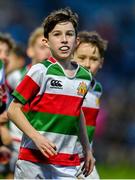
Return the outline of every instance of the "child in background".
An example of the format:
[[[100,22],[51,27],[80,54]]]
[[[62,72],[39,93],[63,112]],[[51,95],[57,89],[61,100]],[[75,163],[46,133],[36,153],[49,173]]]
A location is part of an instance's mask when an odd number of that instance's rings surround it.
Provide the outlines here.
[[[91,32],[83,31],[78,34],[79,39],[79,43],[74,53],[74,57],[77,61],[78,63],[84,67],[89,69],[93,74],[95,76],[99,70],[100,69],[102,68],[104,59],[104,54],[106,50],[107,46],[107,41],[103,40],[100,35],[96,32]],[[87,131],[89,139],[90,145],[91,146],[92,146],[92,142],[96,125],[96,119],[99,111],[100,105],[99,100],[102,94],[102,87],[100,83],[93,79],[93,80],[84,101],[82,109],[83,110],[86,122]],[[81,179],[85,178],[92,179],[99,179],[99,176],[95,166],[92,172],[88,177],[84,177],[81,171],[81,170],[83,163],[80,167],[76,176]],[[80,151],[82,153],[81,146],[80,147]],[[82,154],[80,152],[80,157],[81,155]]]
[[[17,86],[21,81],[32,65],[33,65],[46,59],[50,56],[50,51],[43,41],[44,37],[44,31],[43,27],[38,27],[31,33],[28,41],[27,54],[30,59],[31,59],[31,63],[19,70],[17,70],[13,72],[8,75],[6,80],[9,88],[10,92],[13,92]],[[18,154],[22,137],[22,132],[16,126],[13,122],[10,122],[10,132],[13,142],[12,148],[13,146],[12,154],[12,158],[10,162],[10,167],[12,172],[14,172],[15,168],[15,164],[18,158]],[[10,57],[11,58],[16,57],[16,62],[22,62],[22,66],[24,64],[26,55],[22,48],[20,47],[16,47],[15,50],[14,48]]]
[[[0,65],[1,79],[0,90],[1,98],[0,103],[1,101],[0,112],[0,153],[1,155],[0,160],[1,158],[0,167],[0,173],[3,174],[8,172],[8,166],[7,164],[10,158],[11,152],[8,146],[10,146],[11,142],[11,139],[8,128],[7,129],[7,124],[6,124],[8,119],[7,116],[6,107],[8,99],[7,100],[7,95],[5,83],[5,70],[8,65],[9,59],[8,60],[10,52],[12,49],[14,45],[14,43],[12,39],[9,34],[4,33],[0,33]],[[7,165],[2,165],[2,164],[6,164]]]
[[[45,41],[50,49],[52,54],[52,57],[31,67],[31,68],[27,74],[13,93],[15,98],[9,107],[8,114],[9,117],[24,133],[19,154],[19,160],[17,161],[15,173],[15,178],[19,179],[22,178],[58,179],[67,178],[75,178],[77,167],[80,163],[78,152],[76,145],[78,137],[77,136],[77,127],[80,126],[80,137],[84,146],[85,157],[84,174],[87,176],[93,170],[94,161],[91,150],[90,150],[81,113],[81,106],[84,97],[87,92],[87,88],[91,81],[92,77],[90,73],[82,67],[71,61],[71,57],[77,42],[77,15],[67,8],[65,8],[51,13],[44,21],[44,33]]]
[[[11,55],[13,55],[9,57],[12,58],[14,54],[15,57],[16,55],[16,64],[18,60],[20,58],[21,58],[22,66],[20,70],[17,70],[9,74],[6,79],[7,85],[11,93],[14,89],[15,89],[22,79],[26,73],[27,73],[31,66],[46,59],[50,56],[50,51],[48,47],[47,47],[43,41],[44,37],[44,31],[43,27],[38,27],[31,33],[28,42],[28,46],[26,52],[28,57],[30,58],[31,62],[31,63],[24,67],[23,67],[25,60],[26,55],[24,51],[18,47],[17,47],[13,50]],[[12,62],[12,59],[11,60]]]
[[[21,81],[23,74],[22,76],[24,69],[24,68],[26,57],[26,53],[24,48],[20,45],[16,44],[12,50],[9,56],[9,63],[8,68],[9,68],[11,72],[7,74],[6,79],[6,84],[8,88],[9,92],[9,93],[13,93],[12,92],[20,81]],[[14,70],[15,69],[17,70]]]
[[[14,47],[11,52],[9,56],[9,62],[7,67],[6,68],[6,76],[10,74],[14,71],[22,68],[25,64],[25,60],[26,56],[24,47],[20,44],[15,44]]]
[[[43,61],[43,60],[48,59],[48,58],[50,55],[50,50],[44,42],[43,43],[44,37],[44,31],[43,27],[39,27],[35,29],[31,34],[28,41],[27,54],[30,59],[31,59],[31,65],[33,65]]]
[[[6,109],[7,97],[6,89],[5,84],[5,71],[8,65],[9,61],[9,56],[10,52],[14,45],[14,43],[12,39],[9,34],[0,33],[0,74],[1,72],[0,77],[0,88],[2,99],[0,108],[0,112],[1,116],[2,114],[5,110]]]
[[[11,139],[10,139],[8,130],[6,126],[7,118],[2,118],[0,121],[0,164],[7,164],[11,155],[10,149],[5,146],[8,145],[11,143]],[[5,80],[5,74],[4,65],[1,59],[0,61],[0,114],[4,112],[6,108],[6,101],[5,96],[6,98],[6,92],[4,92]],[[4,166],[2,166],[3,168],[4,170]]]

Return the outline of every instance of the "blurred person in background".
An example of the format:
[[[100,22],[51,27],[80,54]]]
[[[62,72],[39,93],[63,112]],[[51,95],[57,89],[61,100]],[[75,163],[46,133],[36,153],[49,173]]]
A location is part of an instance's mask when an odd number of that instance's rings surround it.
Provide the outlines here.
[[[14,71],[8,74],[6,80],[7,85],[9,89],[10,93],[12,93],[23,78],[32,65],[33,65],[42,61],[46,59],[50,56],[50,51],[43,41],[44,37],[44,33],[43,35],[44,30],[43,27],[37,27],[30,35],[29,39],[28,40],[28,46],[26,52],[28,56],[31,60],[31,63],[23,67],[25,60],[26,55],[23,49],[19,46],[19,47],[17,46],[13,49],[10,56],[11,60],[11,62],[14,57],[14,61],[19,62],[20,66],[22,63],[22,68]],[[15,164],[18,158],[18,154],[22,137],[22,132],[17,128],[15,124],[10,121],[10,132],[12,139],[12,157],[10,163],[11,172],[14,173],[15,168]]]
[[[9,170],[8,162],[9,162],[11,154],[10,147],[12,141],[10,136],[9,131],[7,127],[7,121],[8,121],[6,109],[7,101],[8,101],[6,89],[5,80],[5,72],[7,65],[8,67],[9,59],[9,55],[14,45],[14,43],[10,35],[5,33],[0,33],[0,74],[0,92],[1,96],[0,101],[0,162],[0,173],[3,174],[7,174],[7,173]]]
[[[9,62],[8,69],[10,69],[10,73],[9,71],[6,77],[6,84],[8,88],[9,92],[9,93],[13,93],[12,92],[20,81],[22,79],[24,70],[25,69],[24,64],[25,66],[26,57],[26,53],[24,48],[20,45],[16,44],[12,50],[9,56]]]
[[[89,32],[87,31],[83,31],[78,34],[79,40],[79,42],[75,50],[74,55],[74,59],[81,65],[89,70],[95,76],[100,69],[102,68],[104,60],[104,54],[107,48],[107,41],[101,38],[101,37],[97,32],[93,31]],[[92,146],[92,141],[94,137],[94,134],[96,126],[96,121],[100,106],[100,98],[102,94],[102,87],[100,83],[95,79],[93,79],[92,83],[86,96],[82,107],[84,114],[86,122],[87,131],[89,139],[90,145],[91,148]],[[100,179],[97,171],[95,166],[92,172],[88,177],[84,177],[83,173],[82,173],[81,169],[83,165],[83,161],[76,175],[78,178],[95,179]],[[80,145],[80,158],[83,159],[82,154],[82,149]]]
[[[6,68],[6,76],[10,74],[14,71],[19,69],[23,69],[22,68],[25,64],[25,59],[26,57],[25,50],[21,44],[17,44],[17,42],[14,46],[14,47],[11,52],[9,56],[9,62],[7,67]]]
[[[28,40],[28,45],[26,51],[26,53],[24,51],[21,47],[15,47],[12,52],[10,56],[11,60],[10,61],[14,60],[13,61],[15,62],[10,64],[17,64],[18,60],[19,62],[19,67],[22,67],[17,70],[13,71],[13,68],[12,71],[14,72],[12,72],[7,75],[6,82],[10,92],[12,92],[20,82],[23,78],[24,76],[31,67],[33,65],[42,61],[46,59],[50,56],[50,51],[48,47],[47,47],[43,41],[44,37],[43,32],[43,27],[37,27],[30,35],[29,39]],[[23,67],[25,63],[26,54],[30,59],[30,64],[29,64],[24,67]]]
[[[31,65],[37,64],[38,63],[46,59],[48,59],[48,58],[50,55],[50,50],[45,43],[44,41],[43,43],[44,39],[44,31],[43,27],[39,27],[35,29],[31,34],[28,41],[27,54],[28,56],[31,60]]]

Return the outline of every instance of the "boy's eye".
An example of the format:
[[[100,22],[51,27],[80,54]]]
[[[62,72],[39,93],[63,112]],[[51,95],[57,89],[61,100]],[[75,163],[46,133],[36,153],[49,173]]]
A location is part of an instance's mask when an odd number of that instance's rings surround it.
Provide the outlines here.
[[[79,60],[84,60],[86,58],[82,56],[81,56],[77,58],[81,59]]]
[[[91,58],[92,61],[98,61],[98,59],[96,58]]]
[[[54,33],[54,36],[59,36],[60,33]]]
[[[73,36],[75,34],[71,32],[70,32],[66,34],[69,36]]]

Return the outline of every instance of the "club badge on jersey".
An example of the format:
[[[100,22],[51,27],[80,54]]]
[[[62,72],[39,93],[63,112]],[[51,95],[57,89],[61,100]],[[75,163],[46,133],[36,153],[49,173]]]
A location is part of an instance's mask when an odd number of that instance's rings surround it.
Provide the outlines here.
[[[86,94],[87,90],[87,86],[85,82],[81,82],[78,87],[77,90],[77,94],[80,95],[84,96]]]

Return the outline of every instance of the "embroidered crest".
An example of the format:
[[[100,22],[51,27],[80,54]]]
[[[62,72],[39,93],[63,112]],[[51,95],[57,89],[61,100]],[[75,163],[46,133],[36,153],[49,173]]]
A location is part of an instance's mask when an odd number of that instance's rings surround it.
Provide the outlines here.
[[[84,96],[87,91],[87,86],[85,82],[81,82],[78,87],[77,90],[77,94],[80,95]]]

